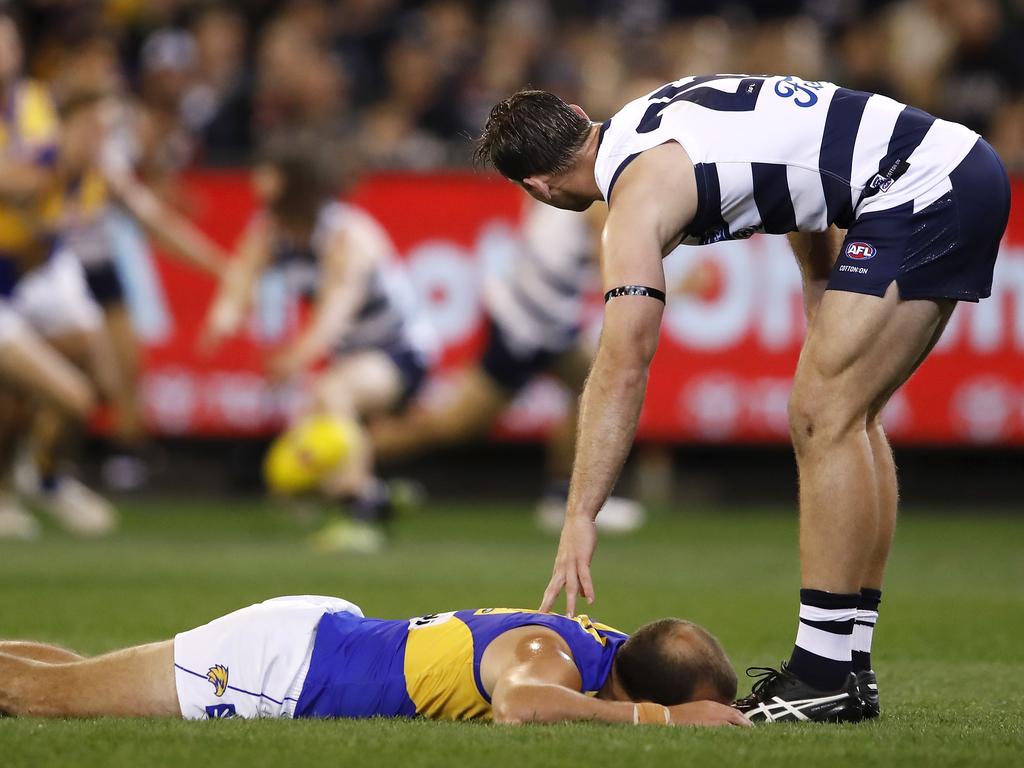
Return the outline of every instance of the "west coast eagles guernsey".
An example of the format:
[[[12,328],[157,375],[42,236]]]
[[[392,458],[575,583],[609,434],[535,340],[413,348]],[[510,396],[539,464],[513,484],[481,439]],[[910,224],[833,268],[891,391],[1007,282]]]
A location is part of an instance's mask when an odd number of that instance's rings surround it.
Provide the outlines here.
[[[108,190],[102,176],[94,169],[55,187],[29,206],[0,205],[0,296],[9,294],[21,273],[43,262],[56,250],[86,231],[99,226],[108,201]],[[3,156],[42,167],[52,166],[56,162],[59,139],[59,121],[49,93],[43,85],[32,80],[23,79],[13,84],[0,114],[0,152]]]
[[[847,89],[824,81],[806,81],[789,76],[707,75],[680,79],[626,105],[602,126],[594,176],[606,201],[612,203],[615,183],[626,167],[642,152],[672,140],[683,146],[694,166],[698,196],[697,215],[687,228],[682,242],[691,246],[747,237],[756,232],[824,231],[831,223],[846,229],[862,213],[884,210],[912,201],[917,212],[949,191],[948,175],[972,149],[979,136],[962,125],[941,120],[885,96]]]
[[[498,635],[518,627],[534,625],[554,630],[566,641],[581,675],[583,693],[595,693],[606,683],[615,655],[627,635],[582,616],[572,618],[526,610],[489,608],[437,614],[405,620],[366,619],[350,613],[325,613],[318,624],[309,670],[294,712],[295,717],[347,718],[420,716],[455,720],[492,717],[490,699],[480,680],[480,664],[484,651]]]

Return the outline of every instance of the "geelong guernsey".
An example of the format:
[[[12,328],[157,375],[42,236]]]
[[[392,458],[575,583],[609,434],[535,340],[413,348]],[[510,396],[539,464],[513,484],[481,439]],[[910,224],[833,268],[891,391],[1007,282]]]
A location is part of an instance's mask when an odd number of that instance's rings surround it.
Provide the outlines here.
[[[792,76],[712,75],[682,78],[628,104],[603,125],[594,176],[604,197],[610,204],[618,176],[641,152],[670,141],[679,142],[694,164],[698,197],[697,214],[686,230],[683,243],[697,245],[747,237],[757,232],[823,231],[833,224],[846,228],[860,215],[914,201],[915,211],[925,207],[949,190],[948,175],[973,147],[979,135],[960,125],[942,120],[884,96],[846,89],[824,81],[805,81]]]

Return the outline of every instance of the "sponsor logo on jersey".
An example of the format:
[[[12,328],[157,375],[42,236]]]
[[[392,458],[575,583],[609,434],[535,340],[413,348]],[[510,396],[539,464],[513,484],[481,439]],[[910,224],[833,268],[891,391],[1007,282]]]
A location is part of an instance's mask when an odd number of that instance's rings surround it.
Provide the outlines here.
[[[856,260],[867,260],[873,258],[877,252],[875,247],[867,243],[858,241],[849,243],[845,249],[845,254],[848,258]]]
[[[705,232],[700,241],[700,245],[706,245],[729,240],[741,240],[749,238],[758,231],[758,227],[744,227],[732,233],[726,225]]]
[[[207,675],[207,679],[214,687],[216,696],[219,697],[223,696],[227,688],[228,682],[229,671],[226,666],[217,664],[209,668]]]
[[[231,704],[217,704],[204,707],[208,719],[222,719],[234,717],[236,713],[235,705]]]

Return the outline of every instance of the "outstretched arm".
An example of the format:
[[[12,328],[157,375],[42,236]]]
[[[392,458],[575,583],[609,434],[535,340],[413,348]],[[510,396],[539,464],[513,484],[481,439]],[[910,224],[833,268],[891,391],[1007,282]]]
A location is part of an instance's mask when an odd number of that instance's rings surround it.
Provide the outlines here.
[[[258,217],[250,223],[241,238],[237,250],[237,254],[229,263],[221,279],[218,291],[206,316],[199,346],[207,352],[212,352],[227,338],[238,332],[252,299],[253,288],[259,275],[271,260],[271,224],[266,217]]]
[[[609,495],[632,446],[646,390],[649,365],[657,346],[664,302],[651,296],[625,295],[606,302],[600,342],[580,404],[578,434],[566,516],[552,576],[540,609],[549,611],[564,587],[569,615],[575,614],[576,598],[580,592],[592,603],[594,595],[589,566],[596,546],[595,517]],[[665,292],[662,256],[675,245],[685,224],[691,220],[695,206],[693,189],[684,183],[693,176],[687,158],[676,144],[660,146],[643,154],[626,169],[614,190],[614,200],[605,226],[602,245],[602,283],[605,291],[626,285],[637,285]],[[673,172],[681,161],[687,163],[678,174],[666,172],[666,164]]]
[[[145,230],[181,261],[216,277],[222,276],[227,264],[227,259],[222,249],[184,217],[165,204],[148,188],[126,172],[107,172],[106,180],[118,198],[131,214],[141,223]]]

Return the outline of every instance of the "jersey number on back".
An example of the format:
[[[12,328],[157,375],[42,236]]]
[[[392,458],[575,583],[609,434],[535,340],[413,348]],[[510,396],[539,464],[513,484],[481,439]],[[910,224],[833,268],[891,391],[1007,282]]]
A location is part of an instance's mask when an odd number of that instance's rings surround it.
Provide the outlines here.
[[[661,127],[662,112],[673,103],[687,101],[712,110],[721,111],[750,111],[754,109],[765,79],[760,77],[748,77],[740,78],[735,92],[725,91],[702,85],[710,81],[721,80],[737,80],[735,75],[708,75],[696,77],[682,85],[670,84],[651,95],[650,99],[651,103],[637,127],[636,133],[650,133]]]

